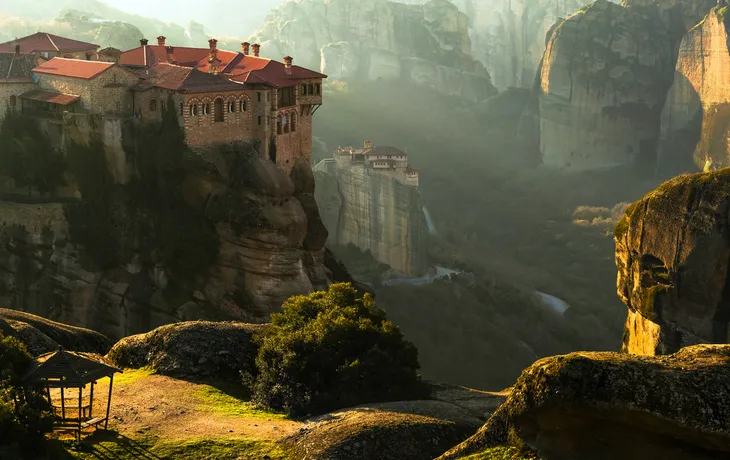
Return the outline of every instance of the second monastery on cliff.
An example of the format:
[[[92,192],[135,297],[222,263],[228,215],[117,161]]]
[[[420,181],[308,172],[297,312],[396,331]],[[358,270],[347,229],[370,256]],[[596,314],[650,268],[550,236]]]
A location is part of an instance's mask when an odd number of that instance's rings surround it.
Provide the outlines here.
[[[160,121],[166,105],[171,98],[190,147],[200,147],[225,142],[248,142],[287,172],[298,157],[310,157],[312,149],[312,117],[322,102],[322,82],[326,75],[294,65],[292,58],[287,56],[280,62],[259,57],[259,45],[243,43],[240,52],[218,50],[216,39],[210,39],[207,48],[174,47],[166,44],[166,37],[158,37],[156,46],[142,38],[139,47],[126,51],[111,49],[98,50],[99,46],[44,33],[37,34],[0,44],[0,118],[8,109],[59,124],[71,113],[75,116],[96,115],[106,120],[134,119],[140,122]]]

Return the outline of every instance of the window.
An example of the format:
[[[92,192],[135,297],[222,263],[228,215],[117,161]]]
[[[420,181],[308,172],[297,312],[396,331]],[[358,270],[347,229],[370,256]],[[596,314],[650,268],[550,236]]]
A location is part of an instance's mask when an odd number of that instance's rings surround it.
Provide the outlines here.
[[[295,87],[285,87],[287,88],[282,88],[278,90],[278,107],[290,107],[296,105],[296,98]]]
[[[283,132],[285,133],[289,133],[289,115],[287,114],[285,114],[283,118]]]
[[[321,94],[321,84],[316,84],[316,94],[319,95]]]
[[[210,105],[209,103],[205,103],[204,105],[203,103],[203,115],[209,115],[210,111]]]
[[[197,116],[198,114],[198,107],[197,103],[195,104],[191,104],[190,107],[190,116]]]
[[[294,111],[291,115],[291,130],[292,132],[296,132],[297,126],[297,113],[295,112]]]
[[[240,104],[240,111],[243,112],[247,111],[247,101],[245,100],[241,100],[239,104]]]
[[[156,99],[151,99],[149,102],[149,110],[152,111],[156,111],[157,109],[157,103]]]
[[[17,99],[15,95],[11,95],[10,98],[9,103],[11,107],[15,107],[17,103]]]
[[[183,102],[180,102],[179,105],[179,115],[182,116],[184,115],[184,106]]]
[[[309,84],[308,87],[308,94],[313,95],[314,93],[314,86],[313,84]]]
[[[306,96],[307,94],[307,85],[305,84],[303,84],[301,88],[302,95]]]
[[[278,115],[277,118],[277,134],[282,134],[283,130],[283,123],[281,115]]]
[[[235,101],[230,101],[228,104],[228,112],[231,113],[235,113],[236,109],[236,105]]]
[[[224,102],[222,98],[217,98],[214,103],[214,122],[223,122],[224,120]]]
[[[163,100],[161,102],[161,110],[164,114],[166,107],[166,102],[167,101]]]
[[[258,92],[257,94],[258,102],[261,102],[261,92]]]
[[[258,116],[258,125],[262,125],[262,116]]]

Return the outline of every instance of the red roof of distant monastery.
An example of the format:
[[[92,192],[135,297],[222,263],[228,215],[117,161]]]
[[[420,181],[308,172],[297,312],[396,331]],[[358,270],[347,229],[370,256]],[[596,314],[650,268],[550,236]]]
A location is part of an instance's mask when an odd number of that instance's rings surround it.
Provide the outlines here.
[[[55,52],[67,52],[99,49],[99,45],[84,42],[62,37],[44,32],[39,32],[28,36],[0,44],[0,52],[15,52],[16,45],[20,45],[20,52],[25,54],[44,51]]]
[[[33,72],[69,77],[85,79],[92,79],[115,65],[114,63],[97,61],[91,61],[74,59],[54,58],[33,69]]]
[[[292,86],[298,84],[299,80],[310,78],[326,78],[326,75],[297,66],[292,66],[288,71],[283,63],[259,57],[217,49],[216,56],[220,63],[221,73],[231,80],[239,83],[264,84],[276,87]],[[145,45],[122,53],[120,65],[143,67],[150,67],[163,63],[170,63],[185,67],[191,67],[206,73],[209,71],[210,48],[173,47],[158,45]],[[168,59],[168,50],[171,55]]]

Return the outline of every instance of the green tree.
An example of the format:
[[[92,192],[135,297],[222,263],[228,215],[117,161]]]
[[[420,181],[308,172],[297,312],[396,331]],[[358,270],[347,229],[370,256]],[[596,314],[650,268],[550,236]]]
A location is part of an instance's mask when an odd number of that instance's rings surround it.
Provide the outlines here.
[[[259,339],[260,347],[256,361],[258,374],[253,385],[253,400],[264,407],[283,411],[295,416],[324,412],[369,402],[415,399],[424,396],[426,391],[417,372],[419,367],[416,348],[404,339],[398,327],[386,319],[385,313],[376,307],[369,293],[361,297],[349,282],[330,286],[328,292],[316,292],[307,296],[292,297],[283,304],[283,312],[272,315],[272,324]]]

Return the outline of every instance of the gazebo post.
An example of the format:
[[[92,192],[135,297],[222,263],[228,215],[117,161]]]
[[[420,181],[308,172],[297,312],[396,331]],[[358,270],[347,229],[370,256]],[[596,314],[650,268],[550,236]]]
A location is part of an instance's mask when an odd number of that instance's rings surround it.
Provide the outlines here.
[[[52,406],[52,399],[50,390],[50,386],[46,386],[48,400],[50,405]],[[55,414],[54,415],[55,417]]]
[[[104,430],[107,430],[108,426],[109,417],[110,411],[110,407],[112,392],[114,374],[112,373],[110,376],[109,390],[108,397],[108,401],[106,413],[105,425]]]
[[[90,393],[90,397],[89,416],[88,414],[89,419],[93,418],[93,404],[94,388],[95,382],[92,382],[91,385]]]
[[[62,385],[60,388],[61,400],[62,416],[62,420],[66,421],[65,420],[66,418],[65,415],[65,403],[64,388]],[[60,384],[63,385],[63,383]]]
[[[84,388],[80,386],[79,389],[79,393],[78,414],[78,437],[79,443],[81,438],[82,420],[82,388]]]

